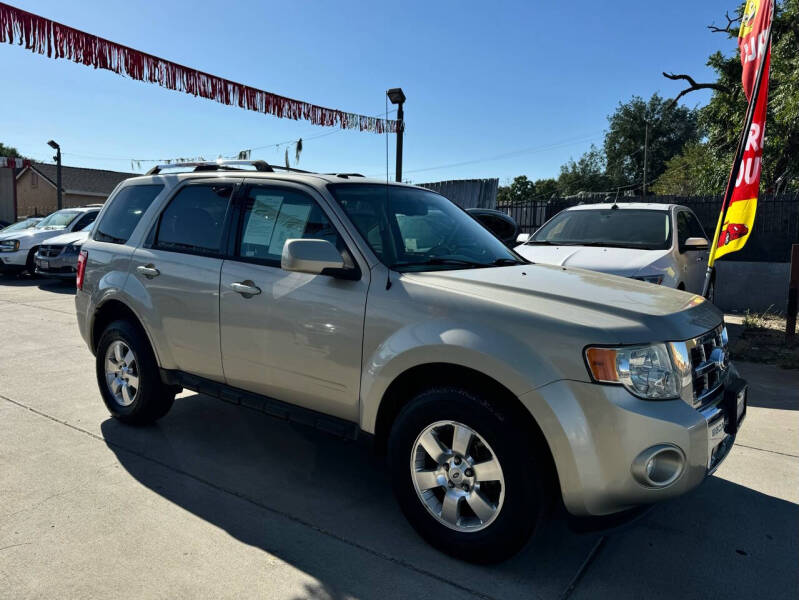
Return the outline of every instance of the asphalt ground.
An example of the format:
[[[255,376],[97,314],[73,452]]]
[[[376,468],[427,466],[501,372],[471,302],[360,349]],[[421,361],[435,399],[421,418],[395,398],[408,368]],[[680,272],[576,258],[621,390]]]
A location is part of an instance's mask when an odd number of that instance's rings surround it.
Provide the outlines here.
[[[444,556],[424,543],[406,523],[393,499],[385,463],[368,448],[189,391],[180,396],[171,412],[154,427],[128,428],[109,417],[97,391],[93,359],[76,330],[72,286],[56,281],[0,278],[0,598],[274,598],[323,600],[365,598],[795,598],[799,589],[799,372],[748,363],[736,364],[751,386],[748,415],[731,455],[716,473],[691,494],[656,506],[635,522],[615,531],[577,534],[557,514],[522,553],[504,564],[487,567],[470,565]]]

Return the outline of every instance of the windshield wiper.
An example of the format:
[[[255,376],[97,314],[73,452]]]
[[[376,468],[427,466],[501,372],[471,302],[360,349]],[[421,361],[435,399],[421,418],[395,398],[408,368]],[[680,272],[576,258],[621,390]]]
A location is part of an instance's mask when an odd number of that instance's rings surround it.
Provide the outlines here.
[[[523,264],[519,261],[511,258],[499,258],[489,263],[480,262],[453,258],[442,258],[434,257],[424,261],[417,261],[399,262],[388,266],[391,268],[417,266],[429,266],[446,265],[465,266],[477,268],[485,268],[495,266],[501,266],[517,264]]]

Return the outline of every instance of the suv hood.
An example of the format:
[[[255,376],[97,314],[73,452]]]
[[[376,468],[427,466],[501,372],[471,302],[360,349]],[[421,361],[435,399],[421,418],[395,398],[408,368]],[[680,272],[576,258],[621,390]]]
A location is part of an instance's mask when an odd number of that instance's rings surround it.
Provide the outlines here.
[[[515,251],[528,260],[538,263],[574,267],[629,277],[637,274],[665,256],[669,254],[669,250],[648,250],[625,248],[563,245],[565,246],[531,245],[516,246]]]
[[[64,233],[46,239],[47,245],[57,245],[55,246],[74,244],[83,244],[88,238],[91,232],[87,231],[79,231]]]
[[[20,240],[21,245],[31,242],[35,242],[61,235],[65,233],[66,229],[39,229],[34,228],[2,234],[0,234],[0,240]]]
[[[585,270],[538,264],[516,266],[403,274],[409,281],[481,299],[494,305],[505,305],[508,309],[526,313],[533,318],[589,330],[592,343],[629,344],[684,340],[699,336],[722,323],[723,314],[713,305],[700,296],[631,279]]]

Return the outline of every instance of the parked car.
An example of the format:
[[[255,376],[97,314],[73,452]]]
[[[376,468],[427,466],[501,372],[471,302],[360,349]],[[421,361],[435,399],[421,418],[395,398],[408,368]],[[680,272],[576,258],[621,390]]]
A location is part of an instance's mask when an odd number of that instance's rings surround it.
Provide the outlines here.
[[[748,227],[744,224],[730,223],[720,233],[718,247],[722,247],[728,244],[733,240],[738,239],[746,235],[749,231]]]
[[[19,231],[27,229],[34,227],[34,226],[43,219],[40,217],[31,217],[16,222],[8,225],[0,229],[0,234],[9,233],[15,231]]]
[[[79,231],[94,221],[100,210],[100,205],[63,209],[55,212],[43,219],[32,228],[9,232],[0,232],[0,273],[15,274],[26,271],[33,275],[35,271],[35,255],[40,244],[44,241],[65,232]]]
[[[506,213],[496,210],[484,208],[471,208],[466,211],[476,219],[507,246],[512,248],[517,245],[516,241],[519,234],[519,227],[515,219]]]
[[[50,238],[40,245],[35,255],[35,273],[42,276],[56,278],[75,280],[79,253],[81,245],[89,238],[89,233],[94,225],[94,221],[81,230],[63,234]]]
[[[527,263],[446,198],[427,189],[352,176],[287,173],[276,176],[266,163],[254,163],[259,171],[242,173],[239,161],[234,171],[223,162],[182,165],[195,170],[165,177],[160,166],[149,175],[126,180],[111,196],[80,253],[75,304],[80,332],[94,355],[99,391],[110,413],[122,422],[141,426],[165,416],[183,387],[348,437],[366,436],[387,453],[390,479],[402,510],[419,533],[438,549],[475,562],[498,562],[519,550],[554,502],[580,517],[610,515],[686,493],[706,479],[729,453],[746,408],[746,387],[729,361],[722,312],[701,297],[638,281],[580,269]],[[420,218],[432,222],[422,241],[416,237]]]
[[[583,268],[637,279],[651,283],[701,294],[706,273],[709,241],[699,220],[688,207],[671,204],[643,203],[620,203],[581,205],[562,210],[514,250],[532,262]],[[712,281],[708,296],[712,301],[714,285]]]

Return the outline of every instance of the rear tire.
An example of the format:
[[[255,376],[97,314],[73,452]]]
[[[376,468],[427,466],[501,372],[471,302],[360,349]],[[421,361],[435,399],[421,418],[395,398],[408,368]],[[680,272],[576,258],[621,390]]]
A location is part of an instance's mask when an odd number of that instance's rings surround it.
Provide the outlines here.
[[[171,409],[177,389],[162,382],[155,356],[145,335],[139,328],[125,320],[118,320],[109,324],[104,331],[97,346],[96,357],[96,372],[98,384],[104,401],[110,413],[119,420],[134,425],[143,425],[151,423],[164,416]]]
[[[536,462],[530,432],[522,429],[518,419],[479,394],[458,387],[437,387],[421,392],[404,407],[393,424],[388,445],[388,456],[395,495],[403,512],[411,524],[426,541],[443,552],[464,560],[477,563],[496,563],[513,556],[525,545],[539,523],[552,495],[545,483],[543,464]],[[437,460],[429,452],[442,452]]]

